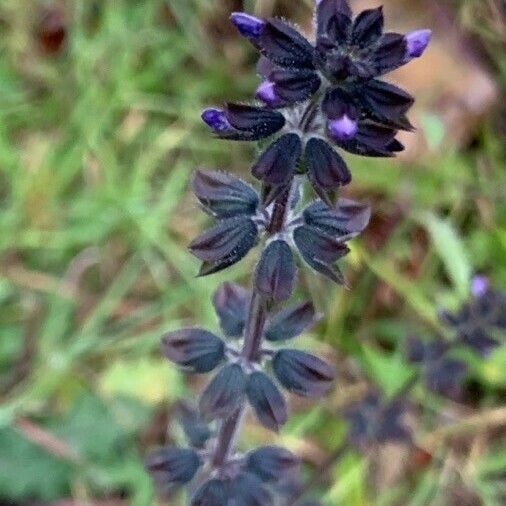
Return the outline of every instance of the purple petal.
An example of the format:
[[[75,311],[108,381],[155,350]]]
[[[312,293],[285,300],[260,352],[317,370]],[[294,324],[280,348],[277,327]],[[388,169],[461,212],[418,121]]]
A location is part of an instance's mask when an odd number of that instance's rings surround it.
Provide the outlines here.
[[[204,122],[212,129],[218,132],[222,132],[232,128],[226,117],[224,110],[215,108],[207,108],[202,112],[201,117]]]
[[[432,33],[430,29],[425,29],[421,30],[417,30],[409,33],[405,35],[406,43],[406,58],[416,58],[422,56],[428,45],[430,41]]]
[[[354,120],[345,114],[341,118],[328,121],[328,130],[330,135],[334,140],[339,141],[348,141],[354,138],[358,131],[358,124],[356,120]]]
[[[232,22],[243,36],[249,38],[257,38],[261,33],[266,23],[261,19],[249,14],[241,12],[235,12],[231,14],[230,18]]]
[[[275,87],[275,83],[267,80],[261,83],[256,90],[255,97],[263,102],[267,105],[271,107],[275,107],[280,105],[280,99],[276,93]]]
[[[488,278],[482,275],[477,275],[472,278],[471,283],[471,292],[473,297],[477,298],[483,296],[489,289],[490,284]]]

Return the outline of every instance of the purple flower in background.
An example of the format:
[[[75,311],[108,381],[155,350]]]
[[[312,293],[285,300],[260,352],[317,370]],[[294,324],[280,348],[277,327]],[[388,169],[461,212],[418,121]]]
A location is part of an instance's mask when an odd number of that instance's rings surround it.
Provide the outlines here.
[[[456,400],[460,398],[462,393],[462,385],[468,370],[467,365],[462,361],[450,356],[451,345],[439,339],[431,341],[424,341],[417,337],[412,336],[407,339],[406,346],[406,352],[407,358],[410,362],[418,365],[421,369],[421,375],[424,383],[427,388],[432,391],[443,396]]]
[[[402,419],[407,407],[405,403],[400,399],[388,400],[381,399],[380,395],[375,392],[370,392],[363,400],[347,409],[345,413],[345,417],[349,423],[349,428],[347,437],[349,442],[353,445],[363,449],[371,444],[378,443],[384,443],[388,441],[403,441],[407,442],[411,441],[411,435],[410,431],[404,423]]]
[[[506,342],[506,293],[491,288],[488,278],[482,276],[474,276],[471,285],[471,293],[472,297],[455,312],[440,311],[440,320],[454,332],[455,342],[472,350],[482,356],[486,356],[502,343]]]

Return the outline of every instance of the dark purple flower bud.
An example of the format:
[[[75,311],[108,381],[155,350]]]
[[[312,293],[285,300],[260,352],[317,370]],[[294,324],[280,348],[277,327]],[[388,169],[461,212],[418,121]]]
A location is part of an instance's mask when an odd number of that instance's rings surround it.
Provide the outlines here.
[[[231,481],[229,491],[229,501],[228,505],[233,506],[272,506],[273,504],[272,497],[263,486],[262,481],[254,474],[243,472],[238,475],[235,479]]]
[[[232,22],[236,27],[242,36],[254,39],[258,37],[262,31],[265,25],[265,21],[254,16],[243,12],[235,12],[231,14],[230,18]]]
[[[206,108],[202,113],[201,117],[204,122],[212,129],[217,132],[223,132],[229,130],[231,126],[226,117],[224,110],[215,108]]]
[[[333,265],[338,259],[343,257],[349,252],[349,248],[342,242],[334,238],[315,228],[305,225],[294,229],[294,241],[303,259],[315,270],[319,272],[338,284],[344,284],[344,278],[338,267]]]
[[[228,486],[221,480],[217,479],[213,479],[208,481],[202,485],[191,500],[191,506],[224,506],[229,504],[228,501],[229,496],[228,491]]]
[[[240,140],[259,140],[270,136],[282,129],[285,124],[285,118],[280,112],[269,109],[241,104],[228,103],[225,112],[228,121],[236,130],[240,131],[238,135],[224,135],[223,138],[230,138]]]
[[[166,485],[185,484],[192,480],[201,464],[201,462],[197,452],[191,449],[186,449],[174,447],[165,447],[154,451],[149,455],[146,461],[146,467],[156,481]]]
[[[262,481],[267,483],[272,482],[278,482],[290,475],[297,469],[300,463],[299,459],[292,453],[284,448],[273,446],[265,446],[257,449],[249,453],[246,457],[246,462],[245,466],[246,470],[258,476]]]
[[[305,154],[305,164],[308,178],[317,194],[325,201],[329,204],[329,199],[326,192],[338,189],[340,186],[348,184],[351,180],[351,175],[345,162],[342,158],[326,141],[316,138],[312,138],[306,143]]]
[[[476,298],[480,297],[484,295],[489,291],[490,285],[488,278],[485,276],[477,275],[472,278],[471,283],[471,291],[472,295]]]
[[[267,80],[264,80],[258,87],[256,91],[255,96],[258,100],[260,100],[270,107],[276,107],[280,105],[281,101],[278,95],[276,94],[275,83]]]
[[[257,178],[275,186],[286,184],[292,177],[301,155],[302,145],[300,138],[297,134],[290,133],[282,136],[270,145],[261,155],[252,168],[252,174]]]
[[[239,364],[231,364],[223,367],[210,382],[202,394],[200,400],[199,407],[202,414],[208,419],[227,418],[242,402],[246,386],[246,376]]]
[[[268,376],[262,372],[254,372],[249,376],[246,389],[247,397],[261,424],[271,430],[278,432],[280,427],[287,421],[287,409],[285,401],[283,397],[276,386]]]
[[[244,217],[239,217],[222,220],[192,241],[189,246],[191,253],[205,262],[204,267],[199,274],[203,275],[212,273],[227,267],[241,260],[255,244],[258,233],[257,225],[251,219]]]
[[[225,347],[223,342],[216,336],[210,332],[197,328],[190,328],[168,333],[162,338],[162,347],[164,355],[170,360],[195,372],[200,373],[206,373],[212,370],[224,359],[225,353]]]
[[[241,336],[245,325],[248,301],[250,296],[247,290],[236,283],[224,282],[216,291],[213,298],[213,304],[216,312],[219,318],[220,326],[226,336],[235,337]]]
[[[410,32],[405,36],[406,44],[406,58],[410,59],[415,58],[422,56],[428,45],[430,41],[432,33],[430,29],[423,29]]]
[[[292,252],[288,244],[282,240],[275,240],[268,245],[263,252],[255,273],[255,286],[261,294],[276,301],[282,301],[287,299],[291,296],[294,286],[296,271],[296,267]]]
[[[345,114],[341,117],[337,119],[330,120],[328,123],[328,131],[331,138],[337,141],[347,141],[353,139],[356,135],[358,131],[358,125],[357,121],[351,118]]]
[[[184,433],[189,444],[196,448],[203,448],[211,436],[212,433],[208,425],[201,417],[199,412],[190,403],[183,401],[179,401],[176,405],[177,417],[180,425]]]
[[[268,324],[265,333],[265,338],[270,341],[276,342],[290,339],[299,335],[314,324],[318,319],[315,313],[313,304],[307,301],[290,307],[276,314]]]
[[[369,222],[371,214],[371,209],[368,204],[360,203],[347,199],[342,198],[337,201],[336,207],[330,207],[320,200],[312,203],[304,209],[303,214],[304,222],[308,225],[317,228],[334,237],[343,240],[356,236],[366,228]]]
[[[334,370],[330,365],[313,355],[298,350],[290,349],[284,349],[277,352],[274,356],[272,361],[273,369],[280,383],[288,390],[301,396],[314,397],[319,397],[324,395],[330,388],[335,378],[335,374]]]
[[[226,173],[206,170],[198,170],[194,178],[192,188],[194,193],[199,201],[209,213],[218,218],[227,218],[245,215],[255,215],[259,202],[259,197],[256,191],[252,187],[236,177]]]
[[[314,68],[313,60],[314,58],[314,48],[300,33],[287,23],[279,19],[272,18],[267,21],[260,34],[254,41],[263,55],[276,64],[288,68]]]

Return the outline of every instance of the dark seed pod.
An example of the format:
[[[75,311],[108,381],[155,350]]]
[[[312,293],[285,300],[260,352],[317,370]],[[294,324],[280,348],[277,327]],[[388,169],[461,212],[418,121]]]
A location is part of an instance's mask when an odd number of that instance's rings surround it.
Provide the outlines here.
[[[289,451],[282,447],[270,446],[266,446],[257,449],[249,453],[246,458],[245,468],[250,472],[256,475],[264,482],[277,482],[283,479],[288,475],[294,472],[299,465],[299,459]]]
[[[317,320],[312,302],[305,302],[292,306],[274,316],[267,326],[265,333],[265,338],[270,341],[283,341],[297,336],[315,323]]]
[[[221,480],[213,479],[208,481],[202,485],[191,500],[191,506],[228,506],[228,497],[229,497],[227,484]]]
[[[246,289],[235,283],[225,282],[216,290],[213,299],[213,305],[218,316],[221,328],[226,336],[237,337],[241,336],[243,331],[246,319],[247,306],[250,296]]]
[[[345,162],[339,154],[326,142],[320,139],[315,138],[311,138],[306,145],[305,154],[306,169],[308,177],[316,192],[320,195],[325,192],[339,188],[340,186],[348,184],[351,180],[351,175]]]
[[[243,258],[255,244],[258,233],[257,225],[250,219],[245,217],[239,217],[237,218],[230,218],[219,222],[213,227],[192,241],[189,247],[192,254],[204,261],[204,266],[199,275],[205,275],[216,272],[237,262]]]
[[[331,208],[321,201],[317,201],[312,203],[304,209],[303,214],[304,222],[308,225],[319,229],[323,231],[327,234],[338,239],[345,240],[354,237],[363,231],[367,227],[372,212],[369,205],[342,198],[337,201],[336,206]]]
[[[192,480],[201,464],[201,462],[197,452],[191,449],[186,449],[174,447],[165,447],[154,451],[149,455],[146,461],[146,468],[153,476],[155,480],[164,484],[185,484]]]
[[[263,486],[262,481],[256,476],[250,473],[242,472],[235,479],[231,481],[229,491],[229,501],[228,506],[273,506],[272,497]]]
[[[201,412],[207,419],[225,418],[230,415],[242,402],[246,387],[246,376],[239,364],[231,364],[223,367],[216,375],[208,385],[201,396],[199,406]]]
[[[285,401],[283,397],[276,386],[268,376],[262,372],[253,372],[248,378],[246,390],[248,399],[260,422],[266,427],[276,432],[287,421],[287,410]]]
[[[218,218],[229,218],[243,215],[248,216],[254,215],[259,204],[259,197],[256,191],[252,187],[241,180],[229,174],[214,171],[202,170],[198,170],[194,178],[192,188],[194,193],[200,202],[209,213]]]
[[[277,352],[274,356],[272,363],[275,374],[282,385],[288,390],[302,396],[313,397],[319,397],[324,395],[329,389],[335,378],[335,373],[332,367],[328,364],[315,356],[298,350],[290,349],[284,349]]]
[[[344,256],[349,252],[349,249],[344,243],[329,236],[315,228],[307,226],[302,226],[294,229],[294,241],[303,259],[314,269],[338,284],[344,284],[344,279],[339,269],[332,264]]]
[[[225,347],[223,341],[213,334],[203,329],[195,328],[183,329],[168,333],[162,338],[162,348],[164,355],[172,361],[197,373],[206,373],[212,370],[224,359],[225,353]]]
[[[296,267],[290,247],[284,240],[275,240],[268,245],[263,252],[255,273],[255,284],[258,291],[266,297],[271,298],[277,301],[282,301],[288,299],[291,295],[293,290],[296,273]]]
[[[302,144],[299,135],[291,133],[283,135],[273,143],[263,152],[258,160],[252,168],[252,174],[257,178],[275,186],[286,184],[292,177],[300,157],[302,148]]]
[[[211,436],[212,433],[208,425],[201,417],[199,412],[190,403],[183,401],[179,401],[176,406],[177,415],[179,423],[183,431],[190,446],[197,448],[203,448]]]

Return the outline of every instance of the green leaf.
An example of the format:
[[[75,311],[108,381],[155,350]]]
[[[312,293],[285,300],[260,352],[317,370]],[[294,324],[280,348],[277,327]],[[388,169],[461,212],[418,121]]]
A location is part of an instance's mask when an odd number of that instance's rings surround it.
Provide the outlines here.
[[[12,500],[27,500],[32,497],[44,501],[52,501],[57,499],[68,491],[68,485],[72,470],[72,465],[51,455],[28,440],[11,428],[0,429],[0,497],[8,498]]]
[[[136,360],[118,360],[112,363],[104,372],[100,380],[99,387],[105,396],[125,396],[140,400],[147,404],[156,404],[163,401],[176,399],[182,394],[184,387],[180,373],[174,366],[165,360],[143,357]]]
[[[469,292],[469,288],[472,272],[468,254],[462,241],[454,227],[450,221],[442,219],[432,213],[425,213],[421,219],[422,224],[425,226],[429,233],[437,253],[441,259],[450,278],[454,287],[462,299],[467,299]]]
[[[389,396],[394,395],[407,381],[413,374],[412,370],[406,363],[403,357],[400,353],[391,354],[387,354],[369,346],[364,346],[362,355],[364,368],[369,377]]]

